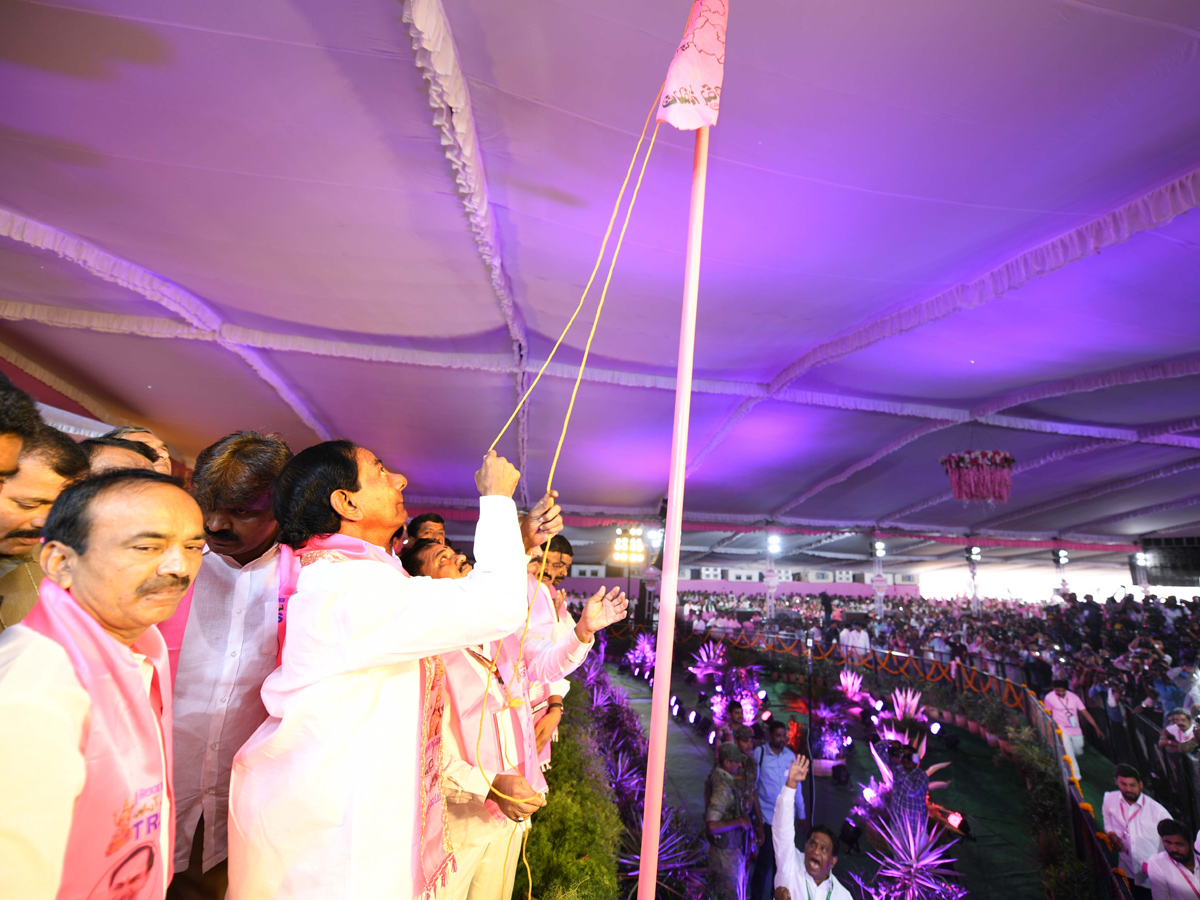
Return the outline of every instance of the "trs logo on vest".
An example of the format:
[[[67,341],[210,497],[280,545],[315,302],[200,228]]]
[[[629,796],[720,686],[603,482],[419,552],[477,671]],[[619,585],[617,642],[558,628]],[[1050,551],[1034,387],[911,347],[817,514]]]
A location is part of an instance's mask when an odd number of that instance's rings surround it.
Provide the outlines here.
[[[118,851],[132,841],[142,840],[161,828],[161,814],[163,783],[159,782],[151,787],[139,789],[132,798],[126,798],[121,810],[114,813],[113,817],[116,830],[106,850],[106,855],[110,855]]]

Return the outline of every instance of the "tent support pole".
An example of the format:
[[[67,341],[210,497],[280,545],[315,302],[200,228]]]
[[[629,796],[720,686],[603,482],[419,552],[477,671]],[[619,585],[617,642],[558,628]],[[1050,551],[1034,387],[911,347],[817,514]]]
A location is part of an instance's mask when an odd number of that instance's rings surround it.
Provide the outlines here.
[[[679,348],[667,511],[664,533],[664,551],[656,649],[656,659],[649,741],[638,891],[637,900],[654,900],[656,894],[666,746],[679,569],[681,532],[690,407],[696,317],[709,139],[708,126],[697,129],[696,135]]]

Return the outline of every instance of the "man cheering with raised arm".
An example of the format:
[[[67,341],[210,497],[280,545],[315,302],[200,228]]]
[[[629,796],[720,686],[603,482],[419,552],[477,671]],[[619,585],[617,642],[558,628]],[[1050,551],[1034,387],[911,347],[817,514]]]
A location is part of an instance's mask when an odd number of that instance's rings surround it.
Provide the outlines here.
[[[389,471],[373,453],[348,441],[329,441],[301,451],[284,467],[273,488],[273,508],[280,530],[280,665],[263,684],[262,696],[269,718],[234,757],[229,818],[229,900],[414,898],[441,886],[455,865],[444,823],[440,780],[444,669],[438,654],[502,638],[524,625],[526,613],[526,559],[512,495],[521,476],[510,463],[490,452],[474,477],[481,497],[474,547],[477,561],[474,571],[463,579],[410,579],[387,548],[405,518],[403,476]],[[541,522],[530,543],[544,543],[562,524],[546,499],[530,515]]]
[[[810,763],[807,757],[800,756],[792,763],[785,784],[776,799],[772,831],[777,866],[775,900],[852,900],[851,895],[831,872],[837,861],[838,841],[832,831],[823,825],[814,825],[809,829],[803,855],[796,849],[794,824],[796,788],[809,774]]]

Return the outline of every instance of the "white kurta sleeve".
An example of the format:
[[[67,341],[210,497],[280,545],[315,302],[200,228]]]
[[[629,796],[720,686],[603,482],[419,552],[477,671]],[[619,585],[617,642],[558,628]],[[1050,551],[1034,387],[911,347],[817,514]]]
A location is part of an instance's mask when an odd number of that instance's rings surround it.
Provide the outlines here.
[[[772,837],[777,869],[775,886],[795,886],[803,883],[804,869],[802,856],[795,846],[795,799],[796,789],[787,787],[786,783],[777,797],[772,825]]]
[[[51,656],[44,646],[30,647],[25,659],[15,661],[0,681],[0,770],[9,776],[0,795],[0,897],[28,900],[54,900],[58,892],[76,799],[83,790],[86,773],[85,760],[81,751],[83,728],[91,704],[60,646],[23,628],[20,633],[6,634],[6,650],[13,650],[16,643],[50,645]],[[34,662],[39,672],[30,672]]]
[[[337,605],[342,651],[350,668],[381,665],[417,659],[499,639],[524,626],[527,608],[525,557],[513,500],[505,497],[480,497],[480,517],[476,531],[476,568],[466,579],[405,578],[398,569],[376,563],[330,562],[326,577],[336,579],[338,592],[344,600]]]

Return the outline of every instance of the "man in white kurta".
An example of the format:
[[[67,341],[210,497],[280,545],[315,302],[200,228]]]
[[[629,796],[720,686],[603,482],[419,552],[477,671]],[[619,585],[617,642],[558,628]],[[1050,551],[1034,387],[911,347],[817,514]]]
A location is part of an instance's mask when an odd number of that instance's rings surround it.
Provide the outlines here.
[[[389,472],[372,453],[341,440],[317,445],[299,453],[281,474],[273,497],[282,543],[295,548],[314,547],[313,538],[325,538],[324,549],[304,551],[294,593],[287,602],[281,666],[264,683],[262,697],[270,717],[235,757],[230,799],[230,900],[282,900],[286,898],[392,900],[417,896],[422,879],[421,839],[423,824],[421,738],[430,723],[422,723],[422,658],[501,638],[523,625],[526,609],[526,560],[512,496],[519,474],[492,452],[475,478],[482,497],[475,539],[476,569],[461,580],[409,579],[385,548],[403,520],[403,477]],[[312,526],[324,514],[330,526]]]
[[[1143,887],[1147,886],[1147,877],[1143,871],[1143,864],[1152,856],[1162,851],[1163,847],[1157,829],[1158,823],[1171,817],[1169,812],[1156,801],[1143,792],[1143,783],[1139,772],[1132,766],[1121,764],[1116,767],[1116,790],[1105,793],[1102,806],[1103,824],[1112,844],[1119,854],[1119,865],[1134,884]]]
[[[815,825],[809,830],[803,855],[795,846],[795,794],[798,786],[808,775],[810,764],[806,757],[797,757],[791,765],[787,779],[777,798],[772,826],[772,837],[776,857],[775,900],[852,900],[852,896],[831,872],[837,861],[837,839],[829,829]]]

